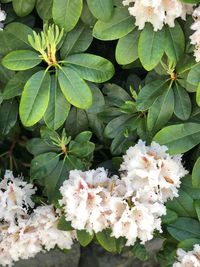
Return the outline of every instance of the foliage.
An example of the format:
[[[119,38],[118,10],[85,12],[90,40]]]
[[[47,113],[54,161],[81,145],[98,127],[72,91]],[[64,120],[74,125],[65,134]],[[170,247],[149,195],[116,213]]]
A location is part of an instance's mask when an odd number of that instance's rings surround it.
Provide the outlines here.
[[[200,63],[196,62],[193,53],[194,48],[190,42],[192,18],[188,16],[186,21],[177,19],[173,28],[166,25],[160,31],[154,31],[153,26],[148,22],[141,31],[136,27],[134,19],[120,0],[2,0],[1,8],[6,11],[7,17],[0,35],[0,170],[2,175],[6,169],[12,169],[17,173],[24,173],[38,188],[37,202],[53,203],[57,208],[60,195],[59,188],[72,169],[87,170],[91,167],[104,166],[115,173],[124,152],[140,138],[150,144],[152,140],[168,146],[170,154],[184,153],[185,164],[191,175],[184,177],[179,193],[179,197],[167,203],[167,215],[163,217],[163,250],[158,253],[157,258],[161,266],[171,266],[175,259],[176,248],[192,249],[194,244],[200,244],[200,172]],[[120,253],[124,247],[124,240],[110,237],[109,229],[92,236],[84,231],[78,231],[78,240],[82,246],[86,246],[93,240],[110,252]],[[143,246],[138,243],[130,249],[138,259],[148,259],[148,254]],[[71,230],[71,225],[62,218],[58,227],[63,230]],[[180,0],[185,3],[199,4],[199,0]]]

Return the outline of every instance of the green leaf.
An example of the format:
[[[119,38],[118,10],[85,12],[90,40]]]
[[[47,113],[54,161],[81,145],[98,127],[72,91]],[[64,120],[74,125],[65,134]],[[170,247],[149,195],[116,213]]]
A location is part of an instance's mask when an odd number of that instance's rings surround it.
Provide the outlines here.
[[[133,144],[136,138],[136,134],[135,133],[135,137],[132,133],[127,136],[124,135],[125,128],[124,127],[123,131],[119,132],[119,130],[116,135],[112,141],[110,149],[113,156],[114,155],[118,155],[125,154],[126,150]]]
[[[163,28],[162,30],[155,32],[151,24],[146,24],[145,28],[142,31],[140,35],[138,46],[138,52],[139,58],[141,62],[145,69],[149,71],[156,67],[160,61],[163,55],[165,46],[165,29]]]
[[[159,96],[150,108],[148,113],[147,120],[147,127],[149,131],[153,131],[155,132],[163,127],[168,121],[171,117],[174,111],[174,94],[172,88],[168,88],[168,90],[167,91],[162,94],[164,95]]]
[[[74,28],[78,21],[80,17],[82,10],[82,4],[83,6],[82,0],[72,0],[74,1],[68,0],[53,0],[53,10],[52,8],[53,15],[53,19],[55,23],[56,24],[61,28],[63,28],[68,32]]]
[[[101,231],[103,232],[96,233],[96,236],[97,240],[102,247],[109,252],[116,252],[117,250],[116,242],[115,238],[110,236],[111,235],[111,231],[110,229],[106,229],[106,230]]]
[[[188,218],[180,217],[172,224],[167,227],[168,232],[177,240],[180,241],[186,240],[184,239],[196,238],[200,239],[200,223],[197,221],[191,218]]]
[[[174,88],[175,103],[174,108],[174,113],[176,116],[178,118],[182,120],[188,120],[190,116],[192,107],[191,106],[191,101],[189,96],[185,89],[176,83],[175,87]]]
[[[37,0],[36,4],[36,8],[37,12],[41,19],[43,19],[45,21],[50,20],[52,17],[52,12],[53,0]]]
[[[65,220],[65,216],[61,216],[61,218],[60,218],[58,223],[57,228],[62,231],[69,231],[74,230],[73,227],[72,227],[70,222]]]
[[[17,72],[9,81],[6,85],[3,92],[3,99],[9,99],[14,97],[17,96],[21,95],[23,89],[25,84],[30,77],[36,72],[38,71],[38,68],[33,68],[35,69],[29,69],[31,70]]]
[[[75,137],[74,141],[81,143],[87,142],[91,139],[92,135],[92,132],[88,131],[83,131],[85,132],[82,132]]]
[[[20,111],[19,109],[20,117],[22,122],[25,126],[29,127],[33,125],[39,121],[43,116],[48,106],[50,90],[50,85],[51,81],[49,73],[42,70],[32,76],[27,82],[24,88],[24,90],[22,94],[20,105]]]
[[[172,200],[167,202],[166,206],[173,211],[180,217],[196,217],[196,212],[194,208],[194,201],[190,194],[187,192],[182,188],[180,189],[179,190],[179,197],[175,198]]]
[[[5,101],[0,105],[0,135],[7,135],[14,126],[17,120],[18,114],[18,107],[17,103],[15,99],[11,99],[13,100]]]
[[[27,50],[19,50],[17,51],[13,51],[6,55],[2,60],[2,62],[3,66],[11,70],[19,71],[24,70],[30,69],[36,66],[41,63],[42,60],[39,58],[39,54],[33,51]]]
[[[113,17],[112,15],[111,19],[107,22],[104,22],[99,20],[95,25],[93,31],[93,36],[98,39],[106,41],[107,40],[113,40],[118,39],[126,35],[134,29],[135,27],[134,21],[132,17],[129,13],[127,7],[118,7],[114,9]]]
[[[138,95],[136,102],[137,109],[141,111],[147,110],[154,102],[158,96],[162,94],[164,90],[168,88],[170,86],[163,80],[155,80],[157,81],[152,81],[146,84],[141,90]]]
[[[88,49],[93,39],[92,32],[92,30],[86,25],[82,23],[78,23],[76,27],[73,30],[68,33],[63,43],[60,51],[61,57],[62,58],[64,58],[70,54],[73,54],[83,52]]]
[[[114,67],[112,63],[106,59],[102,58],[102,57],[90,54],[85,53],[83,54],[78,54],[70,55],[66,58],[64,62],[69,66],[75,70],[80,77],[84,79],[92,82],[101,83],[111,79],[115,72]]]
[[[193,246],[196,244],[200,244],[200,239],[195,238],[192,238],[184,240],[180,242],[179,241],[178,248],[181,248],[186,251],[190,251],[193,250]]]
[[[69,146],[69,150],[71,154],[77,157],[82,158],[87,157],[91,154],[92,154],[95,148],[95,144],[91,142],[88,141],[80,144],[79,142],[71,141]]]
[[[31,13],[34,8],[35,4],[35,0],[12,0],[13,8],[15,12],[18,16],[22,17],[26,16]]]
[[[146,249],[144,245],[137,243],[136,243],[131,250],[131,251],[135,257],[139,259],[141,261],[147,261],[149,258],[149,254]]]
[[[103,95],[101,91],[95,84],[91,83],[90,82],[89,86],[91,90],[92,94],[93,100],[92,106],[88,109],[85,111],[90,114],[96,114],[100,112],[105,104],[104,96]]]
[[[74,107],[71,108],[71,109],[68,117],[65,124],[65,128],[67,129],[68,135],[74,137],[81,132],[84,131],[88,130],[89,127],[88,122],[88,117],[85,111],[81,109],[78,109]]]
[[[200,156],[195,163],[194,168],[193,166],[192,177],[192,185],[196,188],[200,188]]]
[[[126,126],[130,123],[130,120],[132,120],[132,115],[122,115],[112,120],[107,124],[105,129],[104,134],[107,138],[111,138],[111,139],[115,137],[119,132],[125,130]]]
[[[112,15],[113,11],[113,0],[87,0],[87,3],[90,10],[95,17],[102,21],[106,21],[110,19]]]
[[[43,185],[43,179],[44,177],[49,175],[56,167],[59,161],[59,159],[58,154],[57,154],[53,152],[48,152],[50,153],[46,153],[36,156],[31,162],[31,167],[30,172],[31,180],[38,180],[38,182],[42,182]]]
[[[195,86],[198,86],[200,82],[200,64],[198,64],[195,66],[189,71],[187,79],[187,82]]]
[[[13,22],[13,23],[8,24],[4,30],[10,34],[11,35],[18,40],[20,40],[23,44],[24,42],[25,47],[29,48],[31,47],[29,42],[28,41],[28,35],[32,34],[32,29],[26,25],[22,23],[17,22]]]
[[[67,178],[71,169],[68,163],[69,162],[65,160],[63,161],[59,161],[55,168],[54,168],[50,174],[45,177],[45,190],[47,194],[48,198],[48,200],[52,203],[56,203],[61,197],[60,191],[59,190],[63,183]]]
[[[196,94],[196,101],[199,107],[200,105],[200,84],[199,82]]]
[[[170,224],[174,222],[178,217],[177,213],[172,210],[168,209],[167,210],[167,214],[163,216],[162,217],[162,223],[165,224]]]
[[[200,125],[197,123],[184,123],[186,124],[182,124],[172,125],[164,128],[155,135],[154,140],[162,145],[166,145],[168,147],[170,155],[171,154],[177,154],[186,152],[191,149],[195,146],[200,143]]]
[[[166,31],[166,36],[165,51],[167,55],[172,62],[177,63],[181,58],[183,55],[185,47],[185,39],[183,31],[181,27],[177,21],[175,23],[175,27],[171,27],[167,26],[165,27]]]
[[[126,65],[131,63],[135,61],[138,57],[138,46],[139,36],[140,32],[138,30],[134,30],[128,34],[120,39],[119,40],[117,44],[116,50],[115,54],[117,63],[122,65]]]
[[[200,220],[200,200],[195,200],[194,205],[195,203],[195,208],[199,222]]]
[[[76,232],[77,234],[77,238],[81,246],[86,247],[93,239],[94,235],[90,235],[89,233],[84,230],[77,230]]]
[[[36,156],[43,153],[50,152],[60,152],[61,150],[61,148],[57,147],[50,142],[49,141],[38,138],[33,138],[29,140],[28,141],[26,147],[29,153],[34,154],[32,155]]]
[[[184,3],[195,4],[199,3],[199,0],[179,0]]]
[[[69,103],[63,95],[59,86],[57,79],[53,75],[52,79],[50,93],[50,98],[49,102],[48,107],[44,115],[44,120],[48,127],[51,129],[57,130],[65,121],[69,113],[70,109],[70,105]]]
[[[90,107],[92,103],[92,95],[91,91],[89,87],[84,81],[75,71],[68,67],[64,67],[61,69],[59,69],[58,76],[58,80],[62,91],[68,102],[75,106],[79,108],[86,109]]]

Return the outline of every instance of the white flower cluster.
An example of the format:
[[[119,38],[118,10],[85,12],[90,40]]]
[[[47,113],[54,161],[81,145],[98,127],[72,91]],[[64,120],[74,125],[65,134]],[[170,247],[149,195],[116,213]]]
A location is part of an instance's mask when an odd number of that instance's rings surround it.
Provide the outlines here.
[[[200,267],[200,245],[195,244],[194,247],[192,251],[186,252],[182,249],[178,249],[177,252],[177,257],[178,261],[173,264],[173,267]]]
[[[3,22],[6,18],[6,14],[5,11],[1,10],[1,5],[0,8],[0,31],[3,27],[2,20]]]
[[[180,17],[185,20],[187,14],[191,14],[193,9],[193,6],[188,4],[184,4],[182,3],[178,0],[124,0],[122,5],[126,5],[130,6],[129,9],[129,13],[133,16],[134,16],[136,20],[135,23],[139,28],[139,29],[143,29],[145,25],[146,21],[152,24],[154,28],[154,31],[161,30],[165,23],[171,27],[174,27],[175,19],[179,17]]]
[[[199,62],[200,60],[200,6],[196,8],[193,13],[194,22],[192,26],[191,25],[191,29],[195,31],[190,37],[191,41],[191,44],[195,45],[195,49],[194,54],[197,62]]]
[[[158,145],[154,141],[150,146],[146,146],[144,142],[140,141],[134,147],[130,147],[124,157],[124,161],[121,166],[121,179],[116,176],[109,178],[107,172],[102,168],[97,169],[84,172],[76,170],[70,172],[69,179],[65,181],[63,185],[60,189],[62,196],[60,203],[64,208],[66,220],[71,222],[74,229],[85,230],[90,233],[94,232],[97,233],[109,227],[112,231],[111,235],[116,238],[123,237],[127,239],[127,246],[133,245],[138,237],[143,243],[153,238],[153,232],[156,230],[161,231],[161,216],[166,213],[164,202],[178,195],[177,189],[180,185],[180,178],[187,174],[181,163],[181,156],[176,156],[172,157],[166,153],[167,147]]]
[[[62,249],[70,249],[73,241],[71,232],[61,231],[57,229],[58,217],[55,213],[52,206],[43,206],[36,208],[30,216],[28,213],[28,209],[34,206],[33,202],[31,200],[31,196],[36,192],[32,185],[27,183],[19,178],[14,178],[11,171],[7,171],[4,178],[0,184],[0,265],[7,266],[12,266],[13,262],[22,259],[27,259],[35,256],[38,252],[53,249],[56,245]]]

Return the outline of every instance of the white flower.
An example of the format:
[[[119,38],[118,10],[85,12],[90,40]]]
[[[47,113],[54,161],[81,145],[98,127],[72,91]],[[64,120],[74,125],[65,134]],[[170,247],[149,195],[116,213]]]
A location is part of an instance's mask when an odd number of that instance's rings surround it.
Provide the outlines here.
[[[1,22],[5,20],[6,19],[6,15],[5,11],[1,10],[1,5],[0,7],[0,31],[3,27],[3,24]]]
[[[196,8],[193,13],[194,22],[191,27],[192,30],[195,31],[190,37],[191,41],[191,44],[195,45],[195,49],[194,54],[197,62],[200,62],[200,6]]]
[[[58,218],[54,211],[52,206],[43,206],[35,209],[35,210],[28,219],[22,221],[14,228],[10,229],[10,226],[6,224],[0,226],[0,263],[4,266],[12,266],[13,262],[17,261],[21,259],[27,259],[33,257],[38,253],[42,251],[44,252],[54,248],[57,246],[61,249],[70,249],[73,243],[73,232],[61,231],[57,229]]]
[[[186,14],[191,14],[192,10],[192,5],[183,4],[178,0],[124,0],[122,5],[130,5],[129,9],[129,13],[133,16],[134,16],[136,20],[135,23],[139,28],[139,29],[143,29],[145,25],[146,21],[152,24],[154,28],[154,31],[161,30],[165,23],[171,27],[175,27],[175,23],[174,22],[176,18],[180,17],[184,20],[186,18]]]
[[[35,228],[40,242],[45,249],[49,251],[51,249],[55,248],[55,246],[57,246],[61,249],[70,249],[73,243],[72,234],[70,231],[62,231],[57,229],[58,220],[59,218],[55,213],[52,206],[41,206],[37,208],[36,208],[29,221],[30,227],[31,228]]]
[[[188,173],[183,167],[181,163],[181,155],[171,156],[167,153],[166,154],[167,148],[166,146],[161,146],[153,141],[150,146],[146,146],[144,142],[140,140],[135,146],[129,148],[124,156],[124,160],[120,168],[122,172],[122,179],[126,185],[127,189],[126,197],[135,196],[136,192],[141,188],[145,188],[151,195],[157,194],[160,202],[166,202],[169,198],[171,199],[178,196],[178,192],[177,188],[180,187],[180,179]]]
[[[0,220],[3,220],[12,224],[15,224],[16,220],[16,219],[20,219],[21,216],[27,216],[27,212],[30,206],[31,208],[35,205],[34,204],[31,199],[32,195],[35,193],[36,189],[34,189],[32,184],[29,184],[21,179],[22,178],[15,178],[12,173],[11,171],[6,171],[4,178],[0,183]]]
[[[178,249],[177,252],[177,259],[178,261],[173,264],[173,267],[200,267],[200,246],[198,245],[194,245],[193,251],[186,252],[182,249]]]
[[[109,223],[107,219],[107,215],[109,212],[107,204],[113,190],[112,185],[116,185],[116,177],[111,178],[113,179],[108,178],[107,172],[102,168],[98,168],[97,170],[92,170],[84,172],[76,170],[70,172],[69,179],[65,181],[63,185],[60,189],[63,198],[60,200],[60,204],[64,207],[66,219],[67,221],[71,221],[72,226],[76,229],[81,230],[86,229],[89,233],[101,231],[109,226]]]

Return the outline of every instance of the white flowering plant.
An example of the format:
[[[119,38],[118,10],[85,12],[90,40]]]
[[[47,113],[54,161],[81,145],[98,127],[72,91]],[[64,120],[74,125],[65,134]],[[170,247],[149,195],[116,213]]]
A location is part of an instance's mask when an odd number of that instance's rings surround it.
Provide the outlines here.
[[[160,267],[200,266],[200,4],[200,0],[0,0],[0,266],[11,266],[17,261],[35,257],[37,253],[59,248],[65,252],[78,243],[83,247],[93,248],[93,242],[101,246],[112,255],[129,251],[142,261],[148,260],[149,255],[146,249],[151,240],[160,239],[162,246],[156,255],[156,260]]]

